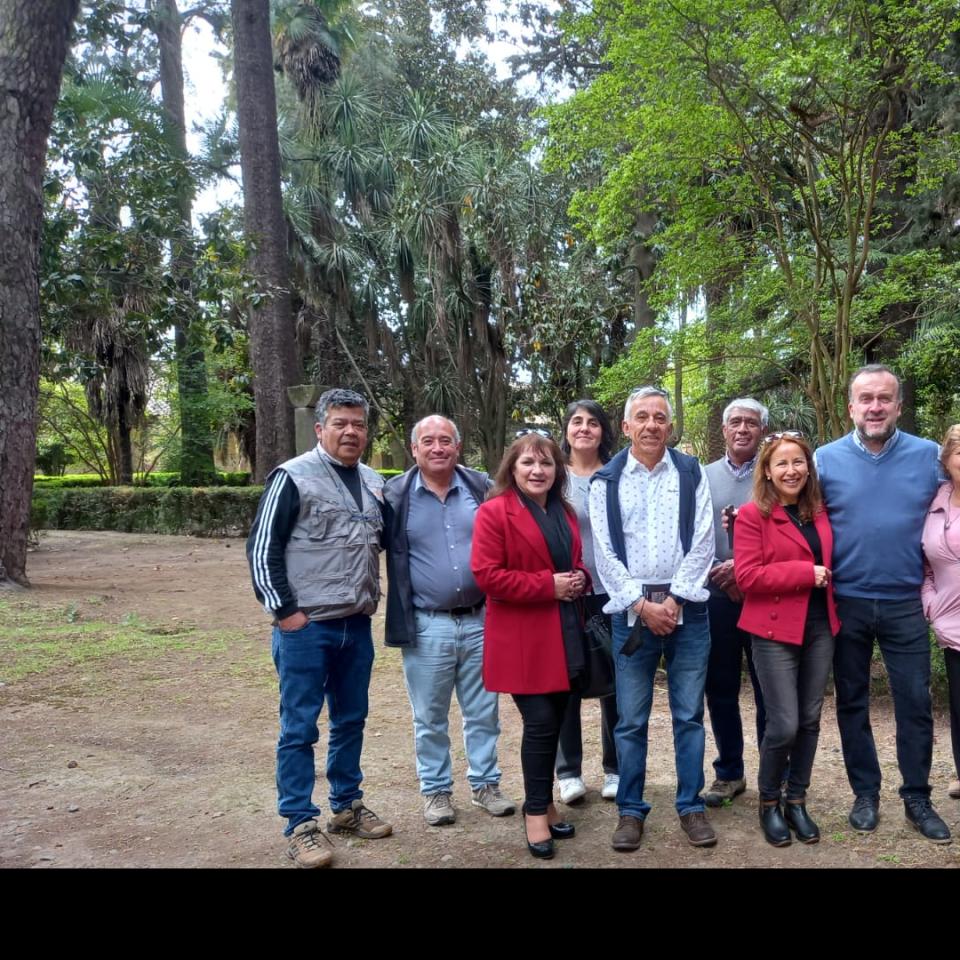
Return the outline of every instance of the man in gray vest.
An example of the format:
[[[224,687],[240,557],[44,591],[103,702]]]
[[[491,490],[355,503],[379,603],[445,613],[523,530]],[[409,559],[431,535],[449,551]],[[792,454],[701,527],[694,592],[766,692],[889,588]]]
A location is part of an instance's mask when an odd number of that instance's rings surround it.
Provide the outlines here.
[[[385,644],[402,648],[404,673],[413,713],[417,771],[424,800],[424,818],[431,827],[455,823],[456,811],[452,802],[453,778],[448,730],[450,702],[455,688],[461,711],[472,803],[497,817],[514,813],[515,803],[501,795],[497,751],[499,732],[498,695],[485,690],[482,675],[485,598],[473,578],[470,562],[474,517],[489,487],[488,475],[457,465],[462,442],[455,423],[442,416],[428,416],[413,426],[410,445],[417,466],[388,482],[384,491],[388,509],[388,593]]]
[[[326,773],[333,816],[326,826],[331,833],[347,833],[366,840],[387,837],[393,830],[362,803],[360,760],[374,653],[370,620],[379,600],[379,555],[383,528],[382,477],[359,461],[367,442],[368,403],[361,395],[347,389],[325,391],[316,405],[318,447],[279,466],[268,477],[246,547],[256,596],[274,620],[272,653],[280,684],[280,734],[277,750],[278,812],[287,819],[288,855],[300,868],[327,867],[332,861],[331,845],[316,820],[320,812],[311,799],[315,781],[314,746],[318,738],[318,719],[325,700],[328,704],[329,726]]]
[[[746,787],[743,759],[744,740],[739,701],[743,661],[746,656],[756,704],[756,725],[758,746],[763,737],[765,718],[762,694],[752,660],[750,635],[737,627],[743,600],[734,576],[732,538],[723,526],[722,511],[725,506],[739,507],[752,499],[753,471],[760,442],[768,423],[768,409],[753,398],[737,398],[727,405],[722,415],[725,455],[704,468],[710,488],[713,507],[715,538],[715,559],[710,575],[708,603],[711,643],[705,689],[706,699],[718,754],[714,762],[715,780],[703,799],[708,806],[717,807],[743,793]]]

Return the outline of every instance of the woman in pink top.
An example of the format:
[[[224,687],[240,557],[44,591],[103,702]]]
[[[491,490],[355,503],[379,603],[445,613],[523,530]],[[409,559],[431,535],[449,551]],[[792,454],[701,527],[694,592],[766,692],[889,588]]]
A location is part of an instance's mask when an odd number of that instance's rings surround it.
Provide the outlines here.
[[[939,644],[943,648],[948,681],[953,755],[957,777],[949,786],[949,796],[960,799],[960,423],[948,428],[942,444],[940,460],[950,479],[941,485],[932,502],[926,518],[922,539],[926,574],[922,594],[924,612],[934,631]]]

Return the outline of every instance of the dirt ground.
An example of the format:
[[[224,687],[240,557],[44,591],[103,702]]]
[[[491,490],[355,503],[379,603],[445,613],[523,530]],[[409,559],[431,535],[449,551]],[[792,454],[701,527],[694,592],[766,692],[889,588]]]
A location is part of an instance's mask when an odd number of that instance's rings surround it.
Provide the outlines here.
[[[242,540],[51,531],[29,559],[32,591],[0,593],[0,723],[4,732],[0,766],[0,866],[11,867],[290,867],[275,810],[276,679],[269,656],[267,619],[251,595]],[[368,805],[394,824],[394,837],[379,841],[335,840],[338,867],[520,867],[553,870],[574,867],[960,867],[960,803],[945,796],[951,768],[948,720],[938,711],[933,770],[934,802],[959,840],[949,846],[930,845],[906,825],[898,798],[893,715],[889,699],[877,698],[872,716],[884,773],[881,826],[873,836],[856,835],[845,822],[851,798],[843,769],[832,698],[825,705],[821,741],[808,805],[824,832],[821,844],[777,850],[764,843],[757,823],[755,781],[757,758],[752,706],[744,696],[749,791],[729,807],[709,813],[720,838],[715,849],[693,849],[684,841],[672,805],[675,782],[671,730],[664,685],[659,684],[651,724],[647,795],[653,807],[640,851],[621,855],[608,846],[617,819],[614,805],[600,799],[599,714],[595,701],[584,706],[585,776],[591,789],[583,806],[561,809],[578,828],[575,839],[558,844],[558,857],[547,863],[533,861],[524,849],[519,816],[495,819],[470,805],[459,722],[453,710],[456,824],[438,829],[425,826],[414,769],[410,712],[402,678],[399,652],[382,647],[382,613],[374,622],[377,652],[363,760]],[[501,698],[503,791],[520,798],[519,717],[509,698]],[[708,725],[707,780],[714,748]],[[322,777],[314,798],[325,807]]]

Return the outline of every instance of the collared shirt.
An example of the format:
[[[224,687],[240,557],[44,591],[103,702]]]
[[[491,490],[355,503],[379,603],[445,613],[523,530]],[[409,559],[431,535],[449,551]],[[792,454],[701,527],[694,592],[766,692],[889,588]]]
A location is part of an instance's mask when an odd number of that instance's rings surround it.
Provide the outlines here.
[[[448,610],[458,607],[474,606],[484,598],[476,583],[469,565],[474,521],[479,504],[455,472],[444,502],[425,485],[419,470],[410,488],[406,531],[408,539],[410,580],[414,607],[426,610]]]
[[[878,459],[885,455],[897,442],[899,431],[895,429],[894,433],[885,442],[879,452],[875,452],[866,447],[860,435],[859,430],[855,428],[852,432],[853,434],[853,441],[857,447],[875,459]]]
[[[693,538],[689,552],[684,556],[679,531],[679,474],[666,450],[662,458],[650,471],[629,453],[618,487],[627,559],[626,568],[615,554],[609,532],[606,505],[608,484],[596,481],[591,485],[590,506],[596,564],[600,578],[611,600],[603,607],[608,614],[628,610],[628,623],[632,624],[636,616],[630,608],[641,598],[644,584],[670,582],[671,592],[689,601],[704,602],[710,597],[705,585],[714,554],[714,535],[711,497],[705,472],[701,470],[701,479],[697,488]]]
[[[757,459],[757,454],[753,458],[740,465],[735,464],[731,459],[728,452],[724,453],[723,461],[734,478],[740,479],[752,473]]]

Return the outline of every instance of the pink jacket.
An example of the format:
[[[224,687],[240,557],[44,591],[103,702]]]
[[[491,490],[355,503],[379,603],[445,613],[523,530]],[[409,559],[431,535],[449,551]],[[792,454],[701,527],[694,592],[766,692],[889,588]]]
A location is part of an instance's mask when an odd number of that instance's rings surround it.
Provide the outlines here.
[[[922,601],[925,616],[931,624],[940,646],[960,650],[960,510],[956,510],[953,522],[947,527],[949,512],[949,501],[953,488],[949,481],[940,486],[929,508],[923,529],[922,542],[925,561],[925,578],[922,590]]]

